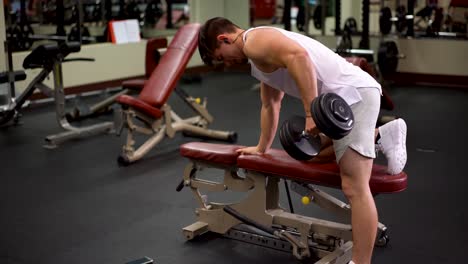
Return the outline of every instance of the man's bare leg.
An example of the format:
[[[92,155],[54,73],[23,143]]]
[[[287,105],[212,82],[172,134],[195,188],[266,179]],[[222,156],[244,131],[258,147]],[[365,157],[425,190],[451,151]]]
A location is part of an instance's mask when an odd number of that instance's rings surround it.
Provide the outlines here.
[[[377,232],[378,218],[376,206],[369,186],[369,182],[372,168],[373,159],[365,157],[353,150],[348,148],[343,155],[339,163],[342,182],[342,189],[350,204],[351,208],[351,220],[353,239],[353,255],[352,259],[355,264],[367,264],[371,263],[371,259]]]
[[[334,152],[332,140],[328,137],[322,134],[320,134],[321,141],[322,145],[321,149],[318,155],[314,157],[311,161],[311,162],[324,163],[331,162],[335,160],[336,160],[335,152]],[[376,128],[375,131],[374,140],[376,139],[379,132],[378,128]]]

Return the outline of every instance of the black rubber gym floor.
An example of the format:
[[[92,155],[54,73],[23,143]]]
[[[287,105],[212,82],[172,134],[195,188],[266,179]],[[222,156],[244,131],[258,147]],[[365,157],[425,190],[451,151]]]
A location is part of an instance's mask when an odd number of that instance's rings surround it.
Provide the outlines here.
[[[0,129],[0,196],[0,263],[7,264],[106,263],[111,264],[124,263],[145,256],[153,258],[157,264],[200,263],[300,263],[289,254],[206,234],[195,241],[185,242],[181,229],[195,221],[194,210],[196,203],[190,191],[185,189],[178,193],[175,189],[180,180],[187,161],[179,155],[178,148],[181,144],[199,139],[185,138],[179,133],[173,140],[165,139],[142,160],[128,167],[118,167],[116,160],[125,138],[112,135],[101,135],[66,143],[54,150],[42,149],[45,136],[59,131],[53,106],[37,107],[24,113],[21,126]],[[468,92],[463,90],[428,87],[394,87],[389,90],[396,105],[392,114],[404,117],[408,125],[408,163],[405,170],[409,177],[409,188],[403,193],[377,196],[376,200],[380,219],[389,229],[390,243],[386,248],[375,248],[373,263],[461,263],[466,262],[468,209],[466,205],[466,188],[468,181],[465,170],[467,142],[466,135]],[[219,73],[205,75],[201,84],[180,84],[186,91],[195,96],[208,97],[208,109],[215,118],[212,128],[237,131],[239,136],[238,144],[252,145],[257,143],[259,132],[259,112],[260,102],[258,92],[250,89],[257,82],[247,75],[239,73]],[[328,217],[315,207],[301,205],[299,195],[292,194],[296,212],[314,217]],[[281,120],[294,113],[301,114],[301,105],[296,99],[286,98],[283,104]],[[170,98],[171,105],[183,116],[191,112],[175,95]],[[343,199],[339,190],[327,190]],[[282,205],[287,208],[286,197],[282,195]],[[274,146],[280,147],[279,140],[275,139]],[[385,163],[380,156],[375,162]]]

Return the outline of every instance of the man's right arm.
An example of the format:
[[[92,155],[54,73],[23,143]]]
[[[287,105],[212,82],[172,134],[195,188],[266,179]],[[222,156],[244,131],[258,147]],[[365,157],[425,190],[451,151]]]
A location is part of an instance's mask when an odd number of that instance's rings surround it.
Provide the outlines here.
[[[261,113],[261,132],[259,142],[257,146],[259,152],[263,153],[267,151],[271,146],[275,136],[278,125],[281,102],[284,95],[284,92],[273,88],[266,84],[262,82],[261,85],[261,100],[262,104]]]
[[[281,101],[284,95],[282,91],[277,90],[262,82],[260,86],[262,107],[261,110],[261,132],[259,142],[257,146],[249,147],[242,148],[237,150],[238,153],[245,154],[257,154],[264,153],[270,148],[274,138],[277,129],[281,104]]]

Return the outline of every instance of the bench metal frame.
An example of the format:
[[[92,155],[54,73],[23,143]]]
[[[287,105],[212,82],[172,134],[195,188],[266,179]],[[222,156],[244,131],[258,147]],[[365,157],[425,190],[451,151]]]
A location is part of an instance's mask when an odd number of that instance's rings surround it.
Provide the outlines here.
[[[124,165],[134,162],[140,159],[145,155],[166,137],[173,138],[177,132],[181,131],[188,135],[226,141],[234,142],[238,136],[235,132],[207,129],[208,125],[213,122],[214,118],[207,110],[207,99],[205,98],[202,102],[188,95],[179,88],[175,88],[177,95],[193,109],[196,114],[191,117],[183,119],[171,108],[169,104],[165,104],[160,110],[164,113],[160,118],[154,118],[134,108],[125,106],[117,120],[123,120],[123,124],[115,127],[127,128],[127,137],[126,142],[118,159],[118,162]],[[135,134],[136,132],[150,136],[147,140],[135,149]]]
[[[224,235],[227,237],[275,249],[284,250],[286,244],[290,244],[289,249],[297,259],[312,258],[318,259],[316,263],[337,263],[345,264],[351,260],[352,244],[351,211],[349,205],[310,184],[299,182],[292,182],[292,190],[303,196],[308,196],[313,203],[325,210],[336,214],[341,222],[335,222],[287,212],[279,205],[279,177],[245,169],[245,178],[239,175],[239,168],[232,166],[225,166],[197,160],[193,160],[185,168],[183,179],[183,185],[190,188],[199,206],[195,211],[197,221],[183,229],[184,236],[188,241],[207,232],[212,232]],[[240,228],[244,223],[227,213],[222,209],[227,206],[231,207],[244,216],[260,224],[279,231],[280,237],[270,235],[257,229],[257,231],[247,230]],[[247,197],[236,203],[221,203],[211,202],[202,191],[213,192],[222,192],[227,190],[238,192],[248,192]],[[198,177],[198,172],[205,168],[216,168],[224,171],[224,177],[222,182],[216,182]],[[376,245],[386,244],[388,238],[386,235],[387,227],[379,222]],[[386,242],[381,242],[384,236]]]

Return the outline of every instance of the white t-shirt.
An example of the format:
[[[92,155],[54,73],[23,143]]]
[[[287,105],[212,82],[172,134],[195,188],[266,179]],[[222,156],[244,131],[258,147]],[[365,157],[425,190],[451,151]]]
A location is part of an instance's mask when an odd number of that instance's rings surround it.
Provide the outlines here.
[[[360,88],[369,88],[376,87],[381,93],[381,85],[370,75],[359,67],[354,65],[319,42],[304,35],[272,27],[259,27],[249,29],[243,33],[244,43],[249,32],[256,29],[263,28],[269,28],[277,30],[303,47],[308,53],[315,68],[317,79],[318,94],[332,92],[341,96],[350,105],[358,102],[362,99],[357,89]],[[260,81],[265,83],[273,88],[280,90],[294,97],[301,98],[300,92],[294,80],[286,68],[280,68],[270,73],[266,73],[259,70],[251,60],[251,74]]]

